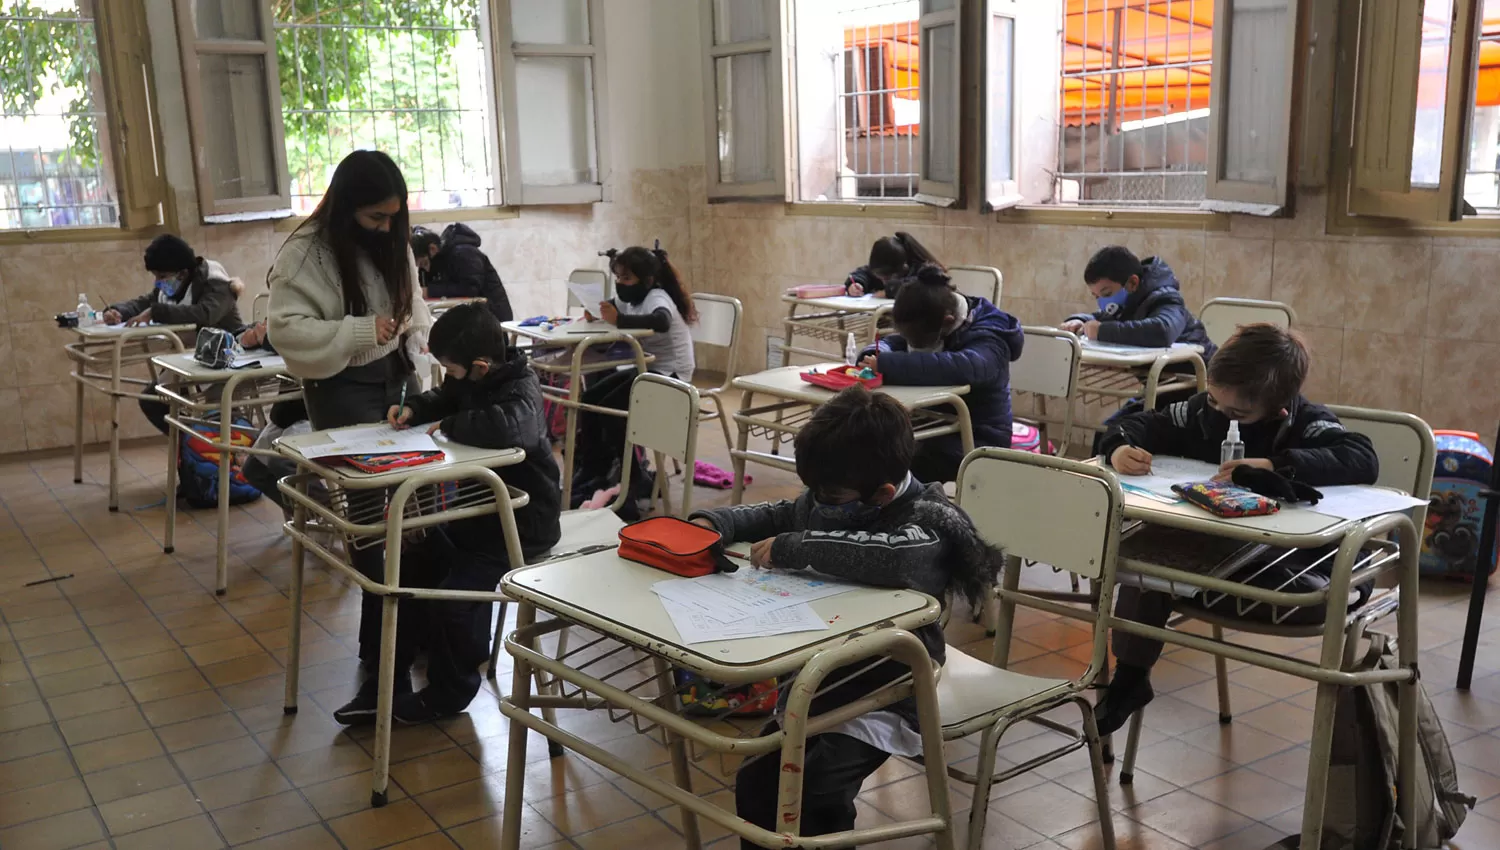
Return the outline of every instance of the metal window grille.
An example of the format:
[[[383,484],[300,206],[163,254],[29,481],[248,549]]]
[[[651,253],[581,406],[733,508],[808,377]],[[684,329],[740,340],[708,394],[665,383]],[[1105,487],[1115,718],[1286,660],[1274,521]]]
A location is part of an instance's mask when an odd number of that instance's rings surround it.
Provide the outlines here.
[[[353,149],[380,149],[397,161],[409,186],[409,208],[431,210],[499,204],[489,66],[483,39],[484,23],[480,0],[276,0],[273,7],[283,99],[286,142],[294,211],[309,213],[319,201],[337,164]]]
[[[1500,215],[1500,95],[1489,81],[1500,75],[1500,65],[1488,51],[1500,52],[1500,1],[1486,0],[1483,9],[1483,27],[1479,36],[1480,84],[1475,86],[1476,94],[1470,118],[1470,149],[1464,189],[1464,198],[1477,214]],[[1498,46],[1486,48],[1487,43]],[[1427,39],[1424,31],[1424,48]]]
[[[118,226],[119,220],[115,183],[109,161],[107,121],[101,101],[95,99],[100,89],[100,68],[91,2],[65,0],[0,0],[0,53],[7,57],[0,71],[0,230],[41,228]]]
[[[1118,206],[1195,207],[1205,196],[1207,169],[1208,104],[1212,71],[1212,32],[1213,0],[1068,0],[1064,32],[1057,200],[1065,203]]]

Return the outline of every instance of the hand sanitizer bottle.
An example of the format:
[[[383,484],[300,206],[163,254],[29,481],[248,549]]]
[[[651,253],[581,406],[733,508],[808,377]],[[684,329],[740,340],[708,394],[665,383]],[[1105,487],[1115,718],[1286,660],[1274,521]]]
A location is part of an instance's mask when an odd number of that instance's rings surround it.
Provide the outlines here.
[[[1221,445],[1221,464],[1236,460],[1242,460],[1245,455],[1245,449],[1240,437],[1239,424],[1238,420],[1231,420],[1226,438]]]
[[[95,325],[95,315],[91,306],[88,301],[86,293],[79,293],[78,298],[78,304],[76,310],[78,317],[78,326],[82,328]]]
[[[846,338],[845,355],[846,364],[850,366],[855,366],[858,354],[858,348],[854,333],[849,333]]]

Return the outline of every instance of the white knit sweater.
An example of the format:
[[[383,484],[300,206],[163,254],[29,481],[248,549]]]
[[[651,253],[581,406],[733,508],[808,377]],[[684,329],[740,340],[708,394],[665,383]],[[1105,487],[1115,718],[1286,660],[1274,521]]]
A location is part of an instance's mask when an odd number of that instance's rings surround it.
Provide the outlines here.
[[[309,228],[292,235],[280,249],[268,279],[270,294],[268,332],[272,343],[284,358],[291,373],[303,379],[324,379],[335,375],[350,367],[371,363],[395,351],[401,343],[401,336],[383,345],[377,345],[376,317],[391,316],[391,305],[381,275],[362,252],[357,261],[368,311],[367,316],[346,315],[337,263],[333,253],[320,234]],[[408,250],[412,288],[412,318],[405,338],[408,351],[413,357],[425,351],[431,319],[419,290],[414,259]]]

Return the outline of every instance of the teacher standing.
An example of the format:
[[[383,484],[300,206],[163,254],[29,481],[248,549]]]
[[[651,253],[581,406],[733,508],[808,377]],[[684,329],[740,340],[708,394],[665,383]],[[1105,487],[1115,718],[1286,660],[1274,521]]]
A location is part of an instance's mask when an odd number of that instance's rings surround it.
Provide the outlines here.
[[[403,175],[388,155],[377,151],[357,150],[341,160],[317,209],[284,243],[270,272],[269,335],[293,375],[302,379],[309,420],[316,430],[384,421],[387,409],[400,399],[403,387],[417,390],[413,358],[425,351],[430,318],[418,289],[415,261],[409,249],[408,191]],[[375,607],[376,616],[362,616],[359,656],[372,667],[378,653],[379,599],[366,594],[365,607]],[[377,545],[355,550],[351,556],[357,569],[379,582],[384,576],[384,549]],[[350,497],[350,510],[361,513],[380,508],[381,493],[358,499]]]

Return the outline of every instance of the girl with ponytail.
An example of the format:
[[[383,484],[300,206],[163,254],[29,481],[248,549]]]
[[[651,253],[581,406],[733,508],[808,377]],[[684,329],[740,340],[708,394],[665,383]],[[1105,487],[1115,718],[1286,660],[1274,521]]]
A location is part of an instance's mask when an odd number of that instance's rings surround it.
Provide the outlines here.
[[[920,267],[913,277],[899,282],[892,315],[896,333],[885,337],[861,355],[861,364],[875,368],[889,385],[931,386],[969,385],[971,391],[964,398],[971,416],[975,445],[1010,448],[1012,420],[1008,364],[1020,358],[1024,336],[1019,321],[983,297],[964,296],[955,290],[945,269],[933,263]],[[957,434],[920,441],[911,471],[921,481],[929,483],[955,480],[965,451]]]
[[[940,270],[947,268],[911,234],[906,232],[898,232],[892,236],[882,237],[873,244],[867,264],[851,272],[845,284],[846,294],[853,296],[868,294],[881,294],[889,298],[895,298],[902,282],[915,276],[919,269],[926,265],[934,265]]]

